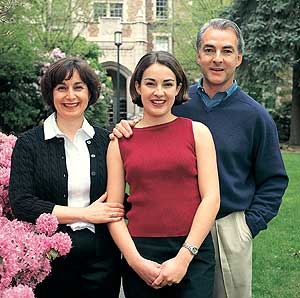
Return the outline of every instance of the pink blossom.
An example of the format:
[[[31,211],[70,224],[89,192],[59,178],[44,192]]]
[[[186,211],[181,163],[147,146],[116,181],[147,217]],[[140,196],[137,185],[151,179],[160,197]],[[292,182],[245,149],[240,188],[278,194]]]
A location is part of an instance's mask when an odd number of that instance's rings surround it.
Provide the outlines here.
[[[54,59],[58,59],[65,58],[66,54],[65,56],[65,53],[60,50],[60,48],[54,48],[50,54],[50,56],[49,54],[50,58]]]
[[[2,211],[4,215],[11,217],[12,217],[12,214],[9,202],[7,189],[8,189],[10,175],[11,157],[12,152],[17,138],[15,136],[11,135],[8,136],[0,132],[0,203],[2,207]]]
[[[41,234],[35,232],[37,227],[34,225],[29,223],[16,220],[11,221],[4,217],[0,217],[0,298],[2,292],[14,285],[23,284],[33,288],[47,276],[51,270],[50,261],[55,258],[49,258],[49,253],[56,257],[67,254],[70,250],[71,246],[71,240],[68,234],[58,233],[50,237],[43,233]],[[44,215],[40,218],[46,218],[50,219],[52,215]]]
[[[64,255],[68,254],[71,249],[72,245],[72,242],[68,234],[60,232],[55,234],[52,236],[53,244],[53,248],[58,252],[60,256],[64,256]]]
[[[10,169],[5,168],[0,166],[0,184],[7,187],[9,184],[10,173]]]
[[[50,261],[53,260],[53,256],[58,257],[62,255],[66,255],[70,250],[72,244],[69,235],[62,233],[54,234],[58,226],[58,221],[56,217],[50,214],[42,214],[37,220],[36,225],[26,222],[16,220],[12,220],[12,215],[8,197],[8,190],[12,152],[16,139],[13,135],[8,136],[0,132],[0,298],[34,298],[33,290],[37,284],[43,281],[46,276],[50,273],[51,269]],[[52,254],[52,258],[48,257]]]
[[[46,234],[48,236],[52,236],[57,229],[58,225],[58,222],[57,217],[51,214],[42,213],[36,221],[36,228],[37,232]]]
[[[11,298],[21,298],[19,297],[26,298],[34,298],[34,294],[32,289],[29,287],[25,285],[18,285],[17,287],[13,287],[9,288],[2,293],[4,294],[0,297]]]

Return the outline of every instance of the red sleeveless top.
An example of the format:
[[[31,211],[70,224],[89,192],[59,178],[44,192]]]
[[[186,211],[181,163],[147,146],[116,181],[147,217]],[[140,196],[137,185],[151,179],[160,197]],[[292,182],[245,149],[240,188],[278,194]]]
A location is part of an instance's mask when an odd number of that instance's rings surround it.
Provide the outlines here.
[[[127,201],[133,205],[127,214],[129,231],[132,237],[167,237],[184,236],[188,234],[196,211],[201,200],[198,186],[197,165],[195,150],[195,144],[191,120],[184,118],[177,118],[171,122],[144,128],[133,128],[134,134],[130,139],[123,138],[119,140],[119,146],[125,169],[125,176],[130,188],[130,195]]]

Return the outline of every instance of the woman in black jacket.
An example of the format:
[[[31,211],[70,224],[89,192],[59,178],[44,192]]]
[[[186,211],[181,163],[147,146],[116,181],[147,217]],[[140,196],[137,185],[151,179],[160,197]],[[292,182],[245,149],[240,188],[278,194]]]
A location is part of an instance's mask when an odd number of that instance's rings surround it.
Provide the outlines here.
[[[97,76],[87,63],[77,58],[65,58],[56,62],[49,67],[42,79],[41,83],[42,95],[47,105],[53,108],[54,113],[47,118],[42,126],[36,127],[28,131],[18,138],[12,156],[9,196],[14,215],[20,220],[33,222],[43,213],[52,213],[58,218],[60,231],[67,232],[72,240],[72,249],[68,255],[54,260],[51,273],[36,289],[36,297],[48,298],[82,297],[89,298],[102,297],[117,298],[119,294],[120,282],[120,253],[111,238],[107,228],[106,223],[119,220],[123,217],[124,211],[122,204],[105,202],[107,177],[106,166],[106,153],[109,140],[108,131],[90,125],[84,116],[85,109],[96,102],[100,94],[100,86]]]

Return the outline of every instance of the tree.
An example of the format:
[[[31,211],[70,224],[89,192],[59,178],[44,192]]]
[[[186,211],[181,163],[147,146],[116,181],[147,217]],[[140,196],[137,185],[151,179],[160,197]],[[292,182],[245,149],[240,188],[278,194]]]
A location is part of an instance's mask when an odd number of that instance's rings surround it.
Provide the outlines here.
[[[296,0],[236,0],[232,6],[223,15],[236,22],[241,28],[244,34],[246,46],[246,51],[243,63],[240,68],[240,81],[256,98],[261,97],[268,104],[265,97],[271,97],[271,105],[273,104],[276,96],[276,88],[286,84],[289,76],[289,71],[292,71],[292,109],[289,144],[294,145],[300,145],[300,28],[298,20],[300,19],[300,2]]]
[[[23,0],[22,3],[24,17],[23,18],[24,23],[28,26],[28,20],[30,20],[31,27],[31,31],[34,37],[47,52],[54,48],[58,41],[63,39],[68,47],[65,52],[67,52],[71,49],[76,41],[84,30],[92,20],[92,0],[67,0],[63,1],[59,0]]]
[[[38,123],[39,119],[40,111],[43,107],[41,100],[36,100],[39,96],[38,86],[36,80],[38,74],[39,54],[35,47],[35,43],[29,38],[27,28],[18,22],[17,17],[19,11],[19,7],[16,1],[12,1],[5,6],[1,6],[2,23],[0,27],[0,120],[0,129],[5,132],[13,132],[17,133],[27,129],[34,123]]]
[[[217,17],[222,10],[232,2],[231,0],[200,0],[194,1],[178,0],[174,0],[174,14],[171,20],[169,20],[166,31],[171,29],[173,37],[173,52],[174,54],[183,66],[188,76],[191,81],[198,79],[200,74],[199,67],[196,63],[196,35],[202,25],[211,18]]]
[[[49,61],[50,54],[54,48],[59,48],[67,55],[78,56],[88,61],[97,72],[102,83],[102,99],[95,106],[91,107],[87,114],[92,123],[106,127],[108,118],[108,104],[112,95],[110,83],[97,60],[102,53],[96,44],[88,43],[80,34],[91,19],[91,1],[85,0],[70,0],[66,1],[50,0],[19,1],[11,0],[7,2],[0,2],[0,18],[5,23],[1,25],[0,30],[1,41],[0,46],[0,129],[6,133],[13,132],[17,134],[38,124],[47,114],[42,102],[37,79],[40,74],[43,63]]]

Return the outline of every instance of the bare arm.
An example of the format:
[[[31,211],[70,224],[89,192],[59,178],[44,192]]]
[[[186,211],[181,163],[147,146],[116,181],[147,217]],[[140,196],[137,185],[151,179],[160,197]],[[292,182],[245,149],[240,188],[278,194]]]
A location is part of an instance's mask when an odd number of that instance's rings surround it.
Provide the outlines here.
[[[195,141],[198,175],[198,184],[201,197],[201,201],[194,217],[190,231],[186,239],[186,242],[199,248],[211,229],[219,208],[220,200],[218,174],[217,168],[216,155],[214,144],[211,134],[207,127],[200,123],[193,122],[193,128]],[[163,263],[161,272],[158,278],[154,281],[153,286],[156,287],[161,287],[167,284],[178,283],[182,280],[193,257],[191,253],[185,248],[181,248],[176,257]]]
[[[86,207],[72,207],[57,205],[55,205],[52,212],[58,219],[59,223],[64,224],[72,223],[81,221],[90,223],[94,224],[101,223],[105,223],[119,221],[123,218],[124,214],[124,208],[122,204],[118,203],[106,203],[107,193],[104,193],[101,197],[90,205]]]
[[[151,285],[160,272],[160,265],[149,260],[144,259],[139,253],[129,233],[126,223],[125,223],[124,219],[116,222],[112,222],[108,224],[109,230],[114,240],[128,263],[147,284]],[[117,138],[116,140],[111,141],[108,148],[107,158],[108,174],[108,182],[107,186],[108,198],[108,203],[119,203],[123,204],[124,199],[125,181],[123,164],[120,153]]]

